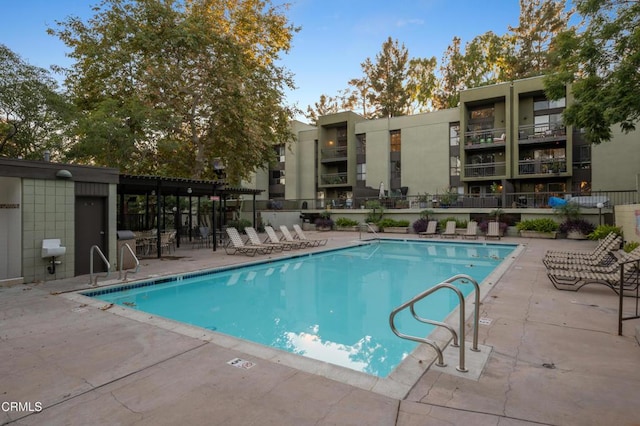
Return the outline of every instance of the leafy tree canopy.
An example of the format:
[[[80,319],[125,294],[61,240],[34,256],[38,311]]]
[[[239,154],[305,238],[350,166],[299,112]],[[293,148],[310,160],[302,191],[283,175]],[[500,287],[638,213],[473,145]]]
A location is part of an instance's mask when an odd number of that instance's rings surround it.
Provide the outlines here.
[[[62,146],[64,130],[69,119],[70,108],[64,97],[57,93],[57,84],[48,71],[28,64],[6,46],[0,43],[0,155],[9,157],[31,159],[42,159],[44,151],[49,151],[53,159],[59,156]]]
[[[612,139],[612,126],[619,124],[624,133],[635,130],[635,124],[640,117],[640,33],[640,0],[575,0],[575,7],[584,20],[580,29],[570,29],[560,34],[553,52],[552,62],[555,66],[555,72],[547,77],[545,81],[548,96],[554,100],[563,96],[565,85],[571,84],[571,90],[576,102],[565,109],[564,116],[565,123],[585,130],[585,138],[595,145]]]
[[[56,35],[72,49],[70,56],[76,62],[66,73],[66,85],[81,114],[76,127],[77,140],[69,151],[69,156],[86,162],[119,168],[129,173],[154,173],[197,178],[216,178],[215,165],[221,161],[230,180],[235,183],[266,163],[273,157],[272,145],[292,140],[288,124],[296,111],[284,104],[284,89],[294,87],[291,73],[276,64],[282,53],[288,52],[292,36],[298,30],[288,23],[281,7],[273,6],[269,0],[104,0],[95,9],[95,15],[86,22],[71,17],[48,32]]]

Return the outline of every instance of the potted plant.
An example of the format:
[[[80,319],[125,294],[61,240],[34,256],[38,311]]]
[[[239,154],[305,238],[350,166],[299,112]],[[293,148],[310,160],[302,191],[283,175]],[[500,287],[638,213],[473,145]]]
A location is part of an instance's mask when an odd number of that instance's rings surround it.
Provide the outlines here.
[[[349,218],[343,217],[339,217],[335,222],[336,230],[341,231],[357,231],[358,229],[359,222],[355,220]]]
[[[448,188],[440,197],[440,207],[441,207],[445,208],[455,204],[457,202],[458,198],[458,193],[452,188]]]
[[[588,235],[588,239],[593,240],[599,240],[605,238],[608,234],[612,232],[621,237],[623,237],[622,229],[619,227],[611,225],[600,225],[595,228],[595,230]]]
[[[583,219],[580,219],[580,206],[576,203],[568,202],[554,208],[557,214],[564,216],[564,221],[560,224],[559,231],[564,234],[565,234],[568,239],[586,239],[588,235],[595,230],[595,226],[589,222]]]
[[[409,220],[396,220],[388,218],[387,219],[383,219],[378,222],[378,226],[382,232],[395,233],[408,233]]]
[[[365,220],[369,224],[368,228],[370,232],[372,231],[376,232],[380,230],[377,224],[382,218],[384,213],[384,209],[381,204],[378,200],[370,200],[366,202],[365,207],[370,210]]]
[[[429,200],[429,197],[427,193],[423,193],[425,194],[418,194],[417,198],[417,202],[418,202],[420,208],[426,208]]]
[[[549,218],[541,218],[539,219],[535,219],[525,220],[517,223],[516,226],[522,237],[533,238],[546,238],[555,239],[557,236],[557,232],[559,228],[559,224],[555,221]]]
[[[321,231],[328,231],[333,228],[334,222],[330,217],[331,213],[326,210],[321,212],[318,218],[315,220],[316,230]]]

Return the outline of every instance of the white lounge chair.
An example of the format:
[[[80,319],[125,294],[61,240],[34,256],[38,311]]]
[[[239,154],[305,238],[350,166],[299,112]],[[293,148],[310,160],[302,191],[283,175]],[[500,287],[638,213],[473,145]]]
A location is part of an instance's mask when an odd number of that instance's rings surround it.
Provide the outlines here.
[[[265,231],[267,235],[267,242],[274,244],[280,244],[284,250],[298,249],[305,245],[300,242],[296,242],[282,241],[277,235],[275,231],[270,225],[265,226]]]
[[[455,238],[457,237],[456,230],[456,222],[454,221],[447,221],[445,230],[444,231],[441,235],[442,238]]]
[[[477,222],[475,221],[469,221],[467,225],[467,229],[465,234],[461,236],[465,239],[476,239],[478,238],[477,233]]]
[[[304,248],[309,246],[312,244],[308,241],[300,240],[295,240],[288,229],[285,225],[281,225],[280,228],[283,237],[285,241],[292,242],[298,242],[301,244],[301,248]]]
[[[283,251],[283,246],[279,244],[265,243],[262,242],[255,228],[251,227],[245,227],[245,233],[247,234],[248,238],[249,245],[263,248],[268,249],[279,251]]]
[[[234,254],[239,253],[248,255],[253,256],[258,253],[263,254],[270,253],[272,249],[267,249],[259,247],[253,246],[245,245],[236,228],[228,227],[226,231],[229,238],[226,245],[224,246],[226,254]]]
[[[432,236],[436,235],[437,229],[437,221],[433,220],[428,222],[426,230],[423,232],[419,232],[419,237],[423,237]]]
[[[301,241],[305,241],[309,243],[309,245],[316,246],[322,246],[326,244],[328,240],[329,239],[313,239],[307,238],[300,226],[294,223],[293,227],[298,239]]]
[[[488,223],[488,227],[487,232],[485,236],[485,239],[494,238],[501,239],[499,224],[499,222],[495,221],[493,221]]]

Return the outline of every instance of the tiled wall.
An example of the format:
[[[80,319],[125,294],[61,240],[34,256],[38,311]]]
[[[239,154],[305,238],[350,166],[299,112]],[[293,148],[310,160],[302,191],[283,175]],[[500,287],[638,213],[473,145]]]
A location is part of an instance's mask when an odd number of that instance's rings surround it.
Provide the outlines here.
[[[28,283],[74,277],[74,243],[75,239],[74,230],[74,219],[75,203],[74,182],[66,180],[45,180],[23,179],[22,183],[23,236],[23,269],[24,281]],[[63,262],[56,266],[55,274],[50,274],[46,269],[50,265],[49,260],[41,258],[42,239],[57,238],[61,239],[61,244],[66,247],[66,254],[57,259]]]

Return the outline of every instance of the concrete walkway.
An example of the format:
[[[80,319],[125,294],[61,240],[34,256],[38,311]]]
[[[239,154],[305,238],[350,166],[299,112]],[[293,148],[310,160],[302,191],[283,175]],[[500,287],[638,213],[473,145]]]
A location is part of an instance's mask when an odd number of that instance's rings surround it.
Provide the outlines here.
[[[546,248],[590,250],[594,242],[506,238],[502,241],[524,244],[524,250],[482,301],[480,343],[491,348],[487,364],[477,380],[452,375],[433,367],[415,377],[416,383],[405,396],[396,398],[326,377],[320,367],[316,374],[281,363],[278,357],[267,359],[255,356],[240,345],[232,348],[217,344],[199,329],[180,325],[162,327],[147,319],[121,315],[122,308],[103,310],[93,304],[80,304],[66,292],[88,288],[88,276],[0,288],[0,424],[33,425],[91,425],[95,424],[148,425],[426,425],[464,424],[481,425],[640,425],[640,347],[636,338],[640,320],[626,321],[623,336],[617,336],[617,295],[602,286],[588,286],[576,293],[556,290],[547,279],[541,260]],[[191,271],[264,258],[226,255],[223,250],[181,248],[168,259],[146,259],[135,279]],[[330,238],[329,247],[343,246],[358,238],[358,233],[322,233]],[[252,369],[234,368],[226,363],[236,357],[257,363]]]

